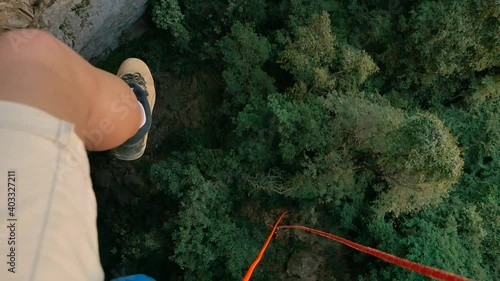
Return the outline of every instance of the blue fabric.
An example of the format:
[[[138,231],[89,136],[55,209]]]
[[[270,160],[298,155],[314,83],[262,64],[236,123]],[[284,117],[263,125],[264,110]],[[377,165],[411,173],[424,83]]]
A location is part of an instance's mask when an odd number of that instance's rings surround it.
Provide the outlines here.
[[[123,277],[111,280],[114,281],[154,281],[156,280],[152,278],[142,274],[137,274],[139,275],[135,275]]]

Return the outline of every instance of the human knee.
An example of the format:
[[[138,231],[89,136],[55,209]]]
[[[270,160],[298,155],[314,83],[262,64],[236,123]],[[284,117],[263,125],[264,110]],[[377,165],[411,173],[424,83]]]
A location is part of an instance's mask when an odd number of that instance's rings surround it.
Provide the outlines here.
[[[57,46],[56,39],[50,33],[36,29],[20,29],[6,32],[0,35],[0,56],[8,57],[12,58],[29,56],[31,57],[46,56]]]

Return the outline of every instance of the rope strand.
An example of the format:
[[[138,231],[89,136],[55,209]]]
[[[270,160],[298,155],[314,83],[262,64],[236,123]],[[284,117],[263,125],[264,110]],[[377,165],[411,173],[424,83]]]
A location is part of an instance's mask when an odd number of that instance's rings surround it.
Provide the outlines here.
[[[288,211],[284,211],[274,226],[266,241],[260,251],[256,259],[252,263],[242,280],[243,281],[249,281],[252,275],[254,270],[261,260],[264,254],[274,235],[278,229],[297,229],[307,231],[327,238],[338,242],[357,250],[376,257],[388,262],[413,271],[435,279],[446,281],[471,281],[473,280],[449,272],[417,263],[371,248],[351,241],[338,236],[308,227],[297,225],[293,225],[279,226],[279,224]]]
[[[278,227],[278,226],[282,219],[288,211],[284,211],[278,220],[275,224],[271,232],[263,246],[259,252],[258,256],[257,257],[252,263],[249,268],[242,280],[242,281],[246,281],[250,280],[254,270],[262,258],[264,253],[272,239]]]
[[[351,241],[325,232],[299,225],[289,225],[287,226],[280,226],[279,229],[298,229],[307,231],[333,240],[365,253],[379,258],[388,262],[413,271],[435,279],[447,281],[470,281],[472,280],[446,271],[431,267],[420,264],[386,253]]]

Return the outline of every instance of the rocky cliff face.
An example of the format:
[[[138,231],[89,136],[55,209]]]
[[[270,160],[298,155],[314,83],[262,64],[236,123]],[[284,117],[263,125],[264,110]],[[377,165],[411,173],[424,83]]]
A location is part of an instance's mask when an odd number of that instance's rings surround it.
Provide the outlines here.
[[[130,27],[144,13],[147,0],[0,0],[0,30],[31,27],[40,28],[48,31],[88,59],[98,56],[107,51],[115,48],[121,43],[123,31]]]

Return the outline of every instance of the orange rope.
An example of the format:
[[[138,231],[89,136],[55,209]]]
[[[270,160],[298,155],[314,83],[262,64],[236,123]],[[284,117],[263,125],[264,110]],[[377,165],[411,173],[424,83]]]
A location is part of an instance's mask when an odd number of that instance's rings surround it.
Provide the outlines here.
[[[254,270],[262,258],[264,253],[272,239],[274,234],[277,230],[278,226],[282,219],[288,211],[284,211],[286,212],[283,212],[279,219],[275,224],[265,243],[259,252],[257,257],[256,258],[252,263],[249,268],[242,280],[243,281],[249,281],[252,275]]]
[[[310,228],[298,225],[290,225],[288,226],[280,226],[279,229],[299,229],[311,232],[318,235],[328,238],[341,243],[357,250],[376,257],[391,263],[435,279],[447,281],[470,281],[472,280],[446,271],[416,263],[372,248],[361,245],[351,241],[325,232]]]
[[[376,257],[391,263],[435,279],[447,281],[472,281],[472,280],[446,271],[416,263],[366,246],[364,246],[338,236],[333,235],[322,231],[298,225],[279,226],[279,224],[288,210],[282,213],[279,219],[275,224],[265,243],[259,252],[258,256],[252,263],[242,280],[243,281],[249,281],[256,267],[262,259],[264,253],[272,239],[273,236],[278,229],[298,229],[307,231],[333,240],[365,253]]]

